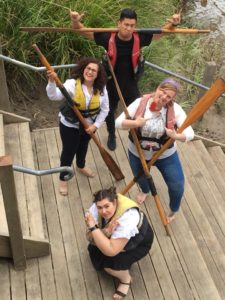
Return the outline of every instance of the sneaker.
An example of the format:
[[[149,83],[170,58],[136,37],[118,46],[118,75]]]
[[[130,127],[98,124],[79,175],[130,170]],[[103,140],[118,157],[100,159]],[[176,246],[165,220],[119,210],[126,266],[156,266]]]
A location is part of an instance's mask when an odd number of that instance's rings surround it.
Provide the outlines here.
[[[111,134],[109,134],[107,143],[107,147],[112,151],[114,151],[116,148],[116,139],[115,135]]]

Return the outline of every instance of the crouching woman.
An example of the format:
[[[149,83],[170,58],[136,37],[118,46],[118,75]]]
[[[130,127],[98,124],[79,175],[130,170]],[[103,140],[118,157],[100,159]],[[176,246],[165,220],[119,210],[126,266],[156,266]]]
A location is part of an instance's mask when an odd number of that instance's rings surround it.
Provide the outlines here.
[[[111,275],[115,277],[119,280],[119,285],[112,299],[121,299],[127,295],[131,281],[130,269],[132,264],[147,255],[152,245],[154,235],[151,227],[144,213],[140,211],[136,202],[120,194],[116,194],[116,190],[113,186],[112,188],[101,190],[95,193],[93,203],[89,210],[85,215],[85,220],[88,228],[87,235],[88,239],[90,242],[88,248],[91,260],[96,270],[104,270]]]

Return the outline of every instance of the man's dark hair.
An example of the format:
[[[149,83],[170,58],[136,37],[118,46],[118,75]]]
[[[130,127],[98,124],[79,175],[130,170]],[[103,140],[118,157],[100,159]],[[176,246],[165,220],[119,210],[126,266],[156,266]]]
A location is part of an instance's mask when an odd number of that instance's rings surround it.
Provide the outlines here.
[[[137,15],[135,11],[131,9],[127,8],[126,8],[122,10],[120,15],[120,19],[119,20],[121,21],[126,18],[133,19],[135,19],[137,22]]]

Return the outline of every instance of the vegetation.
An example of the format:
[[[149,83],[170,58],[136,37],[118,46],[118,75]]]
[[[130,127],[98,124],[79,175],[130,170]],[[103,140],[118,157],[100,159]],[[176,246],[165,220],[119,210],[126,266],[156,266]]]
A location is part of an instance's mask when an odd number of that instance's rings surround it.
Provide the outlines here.
[[[102,53],[102,49],[93,42],[82,37],[78,34],[70,33],[27,33],[19,31],[21,26],[39,26],[70,27],[71,25],[68,13],[70,9],[85,13],[84,22],[87,27],[115,27],[121,8],[128,7],[135,9],[138,15],[138,23],[139,27],[159,27],[178,9],[182,2],[178,0],[141,0],[130,0],[126,1],[120,0],[87,0],[81,1],[63,0],[48,1],[42,0],[38,1],[34,0],[2,0],[0,6],[0,15],[1,19],[0,28],[2,51],[4,55],[29,64],[40,66],[40,62],[31,47],[33,43],[37,44],[48,59],[51,64],[69,64],[74,62],[81,56],[92,56],[101,57]],[[200,46],[200,41],[199,36],[189,35],[173,35],[171,34],[163,38],[144,49],[146,60],[196,81],[200,81],[203,68],[205,56],[202,56],[203,49]],[[18,82],[23,81],[35,84],[36,76],[32,71],[10,64],[6,64],[6,70],[10,88],[14,90],[19,88]],[[139,84],[143,92],[154,88],[157,83],[165,76],[165,74],[146,67],[146,74]],[[58,72],[62,80],[67,76],[68,70],[63,70]],[[181,27],[189,25],[187,20],[184,20]],[[188,93],[192,95],[192,88]]]

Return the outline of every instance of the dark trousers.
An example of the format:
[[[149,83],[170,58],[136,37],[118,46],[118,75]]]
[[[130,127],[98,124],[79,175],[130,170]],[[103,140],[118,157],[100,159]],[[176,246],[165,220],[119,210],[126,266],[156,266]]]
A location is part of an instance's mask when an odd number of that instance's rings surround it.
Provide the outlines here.
[[[60,166],[71,166],[75,155],[76,155],[76,163],[77,167],[81,168],[85,167],[85,160],[88,148],[88,146],[90,139],[90,135],[86,133],[82,126],[82,128],[81,129],[71,128],[64,125],[60,122],[59,126],[61,139],[62,141],[62,151],[60,161]],[[64,180],[64,176],[68,174],[66,172],[62,172],[61,174],[60,172],[60,180]]]
[[[106,116],[106,121],[107,129],[109,134],[115,136],[115,113],[118,106],[119,100],[119,99],[116,92],[116,98],[114,94],[109,93],[109,112],[107,118]],[[139,98],[135,96],[133,97],[124,99],[126,104],[126,106],[128,106],[137,98]]]

